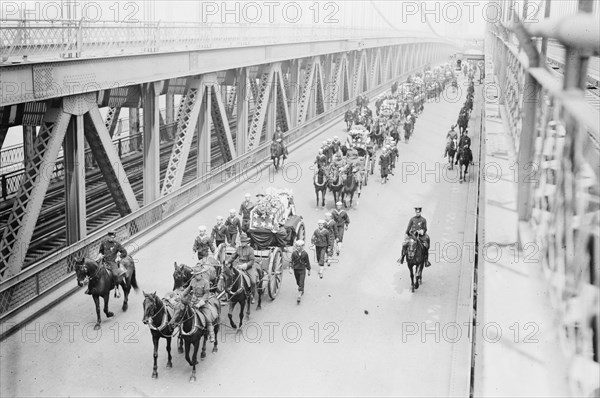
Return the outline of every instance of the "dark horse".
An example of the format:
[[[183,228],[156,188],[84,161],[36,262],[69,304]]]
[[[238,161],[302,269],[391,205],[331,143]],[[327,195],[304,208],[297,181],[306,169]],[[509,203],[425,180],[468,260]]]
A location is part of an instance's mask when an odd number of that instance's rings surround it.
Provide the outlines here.
[[[229,302],[229,306],[228,317],[232,328],[237,329],[238,327],[233,320],[233,311],[236,304],[240,304],[239,323],[239,327],[242,327],[244,316],[244,310],[247,305],[246,321],[249,319],[251,302],[250,281],[246,275],[235,266],[225,264],[219,278],[218,287],[218,291],[225,291]],[[262,284],[263,272],[259,263],[255,263],[253,267],[257,267],[258,274],[257,283],[258,303],[256,310],[261,309],[262,299],[262,295],[264,291]]]
[[[446,146],[446,152],[448,157],[449,163],[449,169],[452,170],[453,168],[454,163],[454,159],[456,152],[457,141],[455,138],[449,137],[448,138]]]
[[[330,167],[328,182],[328,188],[332,193],[334,197],[334,203],[337,203],[339,197],[341,197],[341,191],[343,187],[343,183],[342,179],[340,175],[340,171],[335,167]]]
[[[420,283],[422,284],[422,274],[425,261],[424,248],[418,238],[414,236],[410,236],[403,246],[402,255],[399,263],[403,263],[404,258],[406,255],[407,265],[410,273],[411,281],[411,292],[418,288]],[[416,282],[415,279],[415,274],[412,267],[416,267]]]
[[[345,178],[343,178],[342,183],[341,200],[346,208],[347,207],[345,197],[346,195],[350,196],[350,207],[352,207],[352,202],[354,194],[359,188],[358,197],[360,197],[360,183],[358,180],[354,171],[351,167],[348,167]]]
[[[473,156],[471,151],[469,147],[465,145],[458,149],[458,154],[456,162],[459,166],[460,177],[459,181],[461,184],[464,180],[466,183],[466,177],[468,169],[469,164],[473,161]],[[463,170],[464,167],[464,172]]]
[[[187,288],[192,278],[192,268],[183,263],[179,265],[174,261],[174,265],[173,280],[174,280],[173,291],[183,288]],[[220,265],[217,260],[216,260],[211,257],[207,257],[205,258],[211,268],[209,268],[208,276],[211,289],[214,292],[216,289],[216,285],[220,267]]]
[[[137,291],[138,288],[134,263],[130,256],[127,256],[120,261],[127,272],[115,282],[111,270],[91,259],[87,258],[80,258],[75,260],[75,269],[78,285],[83,287],[85,278],[89,278],[89,291],[95,303],[97,317],[97,321],[94,329],[99,330],[101,322],[99,297],[102,297],[104,301],[104,312],[107,317],[112,317],[114,314],[108,310],[108,304],[110,292],[116,285],[120,285],[123,289],[124,295],[124,301],[122,307],[122,311],[127,311],[128,305],[128,296],[132,287]]]
[[[209,338],[208,330],[206,326],[206,320],[204,314],[192,307],[189,297],[184,296],[175,306],[173,317],[169,323],[170,326],[174,328],[178,327],[185,343],[185,356],[186,360],[192,367],[192,372],[189,382],[196,382],[196,375],[197,355],[201,338],[204,337],[201,354],[201,359],[206,358],[206,343]],[[215,340],[212,352],[218,352],[218,333],[220,326],[220,305],[217,299],[213,298],[208,299],[208,304],[217,315],[213,322],[214,326]],[[191,345],[195,346],[191,359],[189,354]]]
[[[355,118],[354,112],[352,110],[348,109],[345,113],[344,120],[346,122],[347,126],[347,131],[349,131],[352,126],[353,123]]]
[[[319,191],[321,194],[322,201],[322,206],[325,207],[325,196],[327,189],[328,179],[326,171],[323,167],[319,167],[317,171],[314,176],[313,181],[316,197],[316,206],[319,207]]]
[[[166,348],[168,356],[167,368],[172,368],[171,343],[171,339],[174,333],[175,327],[170,324],[173,317],[173,309],[169,304],[165,304],[156,294],[156,292],[148,294],[144,292],[143,312],[144,310],[143,323],[150,327],[154,347],[153,356],[154,360],[152,378],[158,378],[157,365],[158,349],[160,338],[166,338]],[[179,335],[179,352],[182,353],[183,351],[181,335]]]
[[[278,140],[273,142],[272,143],[270,149],[271,158],[276,171],[278,170],[280,166],[280,162],[281,162],[281,166],[286,157],[285,154],[285,149],[282,143]]]

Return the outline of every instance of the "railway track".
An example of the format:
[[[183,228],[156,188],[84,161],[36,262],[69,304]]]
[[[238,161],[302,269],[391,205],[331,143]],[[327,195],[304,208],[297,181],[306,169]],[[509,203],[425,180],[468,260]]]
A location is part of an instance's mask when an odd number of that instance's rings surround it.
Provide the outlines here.
[[[64,180],[61,178],[52,183],[45,198],[24,263],[25,268],[40,259],[53,253],[66,246]],[[120,217],[110,195],[107,195],[107,186],[100,171],[97,169],[86,174],[86,182],[87,234],[89,234]],[[143,154],[139,151],[122,157],[123,166],[139,204],[143,202]],[[183,184],[196,178],[197,136],[192,143],[184,175]],[[161,144],[160,155],[160,174],[161,186],[165,176],[171,153],[173,141]],[[211,165],[219,165],[222,161],[221,150],[216,136],[211,133]],[[5,201],[0,209],[0,226],[4,229],[12,208],[12,201]],[[235,139],[236,120],[234,119],[229,123],[232,134]]]

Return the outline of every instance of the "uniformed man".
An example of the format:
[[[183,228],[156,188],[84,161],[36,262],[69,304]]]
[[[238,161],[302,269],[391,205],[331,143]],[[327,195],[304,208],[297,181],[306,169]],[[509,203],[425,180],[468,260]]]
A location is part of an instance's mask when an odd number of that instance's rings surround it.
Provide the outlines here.
[[[277,125],[276,130],[276,131],[273,135],[272,141],[281,145],[282,145],[283,149],[283,158],[286,159],[288,154],[287,145],[285,144],[284,135],[283,130],[282,132],[281,126]]]
[[[191,304],[201,312],[205,317],[207,323],[207,327],[209,335],[209,342],[214,343],[215,339],[214,326],[213,324],[214,316],[209,306],[208,302],[210,290],[210,285],[207,274],[207,268],[202,267],[195,269],[192,273],[193,277],[189,285],[182,294],[182,297],[186,297],[189,294],[191,294]]]
[[[240,245],[236,249],[236,251],[227,262],[230,266],[237,258],[238,262],[237,268],[245,272],[249,277],[251,284],[251,302],[254,303],[255,301],[254,297],[256,293],[257,272],[254,266],[255,258],[253,248],[249,246],[250,240],[245,233],[241,234]]]
[[[318,220],[318,228],[314,232],[311,239],[311,246],[315,248],[318,262],[319,266],[319,277],[323,278],[324,265],[327,260],[328,266],[330,262],[326,259],[326,255],[332,256],[332,239],[329,232],[325,227],[325,220],[320,219],[322,220]]]
[[[337,231],[337,225],[335,221],[333,220],[332,213],[328,212],[326,213],[325,214],[325,226],[327,230],[328,230],[333,241],[332,244],[332,249],[336,249],[335,250],[339,255],[339,250],[335,247],[338,240]]]
[[[222,216],[217,216],[217,224],[213,228],[211,234],[211,241],[214,242],[214,246],[217,247],[222,243],[226,242],[227,234],[227,229],[224,224]]]
[[[341,143],[338,137],[334,135],[333,139],[332,146],[334,153],[336,153],[340,152],[341,147]]]
[[[335,157],[332,164],[339,170],[346,166],[346,161],[339,152],[335,156]]]
[[[320,149],[317,156],[316,155],[316,159],[314,163],[317,164],[318,168],[322,168],[323,169],[326,167],[327,163],[327,158],[323,151],[323,149]]]
[[[110,270],[113,276],[116,292],[118,295],[118,284],[119,278],[123,276],[126,272],[124,269],[120,268],[120,260],[127,256],[127,251],[120,243],[116,241],[116,235],[115,231],[109,231],[107,234],[107,239],[100,244],[99,254],[96,260],[98,262],[103,261],[106,268]],[[90,294],[89,287],[84,294]],[[116,256],[120,253],[121,257]]]
[[[425,218],[421,216],[422,207],[415,207],[415,216],[411,218],[406,229],[405,234],[408,236],[413,236],[418,237],[422,244],[424,249],[425,260],[425,264],[427,267],[431,265],[428,260],[429,244],[430,242],[429,237],[427,234],[427,222]]]
[[[389,162],[390,164],[389,154],[386,148],[384,147],[380,156],[380,167],[382,183],[386,183],[388,179],[389,169]]]
[[[456,125],[452,125],[450,131],[448,131],[446,138],[448,144],[451,141],[458,139],[458,135],[456,131],[455,130]],[[443,157],[444,159],[448,154],[448,145],[446,145],[445,150]]]
[[[470,149],[471,144],[471,140],[469,136],[468,135],[468,131],[466,128],[462,133],[458,144],[459,148],[463,147],[464,146],[468,146]]]
[[[342,208],[343,204],[340,200],[336,204],[336,208],[331,212],[333,219],[336,223],[338,244],[337,251],[337,255],[339,256],[340,251],[342,247],[344,233],[348,228],[350,222],[348,213]]]
[[[297,303],[300,303],[302,295],[304,294],[304,286],[306,273],[310,276],[311,267],[309,258],[308,254],[304,249],[304,240],[299,240],[295,242],[295,249],[291,256],[290,273],[294,273],[296,281],[298,288],[298,292]]]
[[[386,145],[386,152],[388,153],[389,159],[389,174],[394,175],[393,170],[395,167],[396,157],[396,153],[390,144]]]
[[[206,226],[203,225],[198,227],[198,235],[195,239],[193,246],[193,252],[197,253],[198,260],[202,260],[203,258],[208,256],[209,248],[214,254],[215,248],[210,238],[206,233]]]
[[[248,230],[250,221],[250,215],[251,211],[254,205],[250,200],[251,196],[248,192],[245,195],[245,200],[241,203],[240,207],[239,214],[242,218],[242,231],[245,232]]]
[[[236,213],[236,209],[231,209],[230,214],[226,221],[225,220],[225,225],[227,229],[227,241],[230,246],[235,246],[238,232],[241,233],[242,229],[240,221]]]

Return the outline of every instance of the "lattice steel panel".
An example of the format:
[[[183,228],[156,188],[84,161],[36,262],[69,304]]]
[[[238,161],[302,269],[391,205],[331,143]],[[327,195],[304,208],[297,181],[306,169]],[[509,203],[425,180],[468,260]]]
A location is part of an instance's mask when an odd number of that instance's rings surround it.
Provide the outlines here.
[[[256,103],[255,111],[249,128],[247,144],[247,152],[252,150],[260,143],[260,132],[262,132],[264,125],[264,121],[269,103],[269,96],[270,96],[274,73],[274,68],[272,65],[267,72],[262,74],[260,84],[258,88],[258,97]]]
[[[302,87],[301,88],[301,92],[298,103],[297,116],[297,125],[301,125],[306,120],[308,111],[311,91],[313,87],[314,78],[316,65],[318,63],[318,59],[314,58],[311,63],[306,63],[305,73]]]

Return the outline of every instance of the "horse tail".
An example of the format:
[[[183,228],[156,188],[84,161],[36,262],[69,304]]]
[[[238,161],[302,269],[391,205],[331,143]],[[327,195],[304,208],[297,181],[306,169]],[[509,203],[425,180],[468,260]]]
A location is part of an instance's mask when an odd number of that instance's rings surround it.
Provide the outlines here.
[[[133,287],[135,291],[138,291],[139,288],[137,283],[136,276],[136,272],[135,267],[133,270],[130,285],[131,283],[131,287]]]

